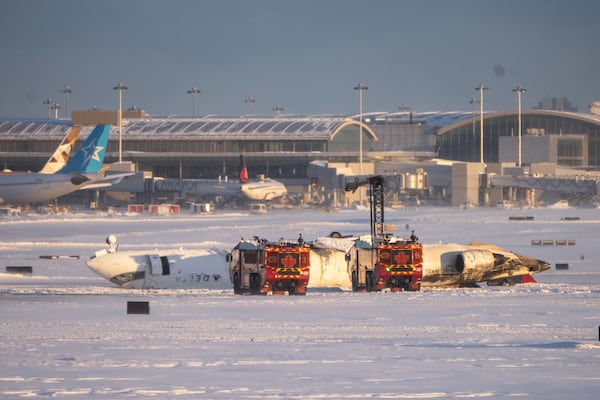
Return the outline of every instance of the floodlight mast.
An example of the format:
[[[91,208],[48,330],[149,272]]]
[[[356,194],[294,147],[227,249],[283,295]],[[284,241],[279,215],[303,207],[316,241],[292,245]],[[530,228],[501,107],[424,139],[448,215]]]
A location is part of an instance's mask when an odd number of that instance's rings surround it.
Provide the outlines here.
[[[193,113],[192,115],[195,119],[196,115],[196,94],[202,93],[201,92],[201,90],[195,87],[194,87],[186,92],[189,94],[192,94],[193,102]]]
[[[60,91],[65,94],[65,117],[68,118],[69,118],[69,97],[72,92],[71,88],[68,85],[64,87],[64,89]]]
[[[249,105],[249,114],[252,115],[253,113],[253,103],[257,102],[253,96],[249,96],[248,98],[243,101]]]
[[[51,118],[51,114],[52,106],[54,102],[52,98],[51,99],[50,97],[43,101],[43,104],[47,104],[48,108],[48,118]]]
[[[518,165],[516,166],[521,167],[522,165],[522,123],[521,98],[522,94],[526,92],[527,90],[519,85],[512,91],[517,93],[518,103]]]
[[[472,106],[472,130],[473,140],[475,140],[476,135],[476,131],[475,112],[475,104],[479,103],[479,101],[477,98],[473,97],[469,102]]]
[[[479,104],[480,102],[480,163],[483,164],[484,162],[484,126],[483,109],[484,103],[483,94],[484,90],[490,89],[486,87],[481,82],[474,90],[479,91],[480,95]]]
[[[119,91],[119,110],[118,114],[119,130],[119,163],[123,162],[122,161],[122,91],[129,89],[121,82],[112,88]]]
[[[363,133],[362,129],[363,119],[362,115],[363,113],[363,91],[369,88],[361,82],[353,89],[359,91],[359,175],[363,175]]]
[[[54,103],[52,106],[52,108],[54,111],[54,118],[57,119],[58,119],[59,115],[59,111],[61,108],[61,107],[58,103]]]
[[[279,104],[277,105],[271,110],[275,111],[277,117],[278,116],[279,116],[282,111],[284,111],[284,108],[280,105]]]

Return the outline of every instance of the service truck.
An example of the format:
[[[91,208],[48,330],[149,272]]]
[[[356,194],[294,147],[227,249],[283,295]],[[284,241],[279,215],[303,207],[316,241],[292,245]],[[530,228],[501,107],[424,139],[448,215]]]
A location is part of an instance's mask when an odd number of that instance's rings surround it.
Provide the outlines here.
[[[251,240],[242,240],[236,245],[228,256],[230,279],[233,285],[235,294],[276,294],[305,295],[310,275],[310,249],[301,236],[295,241],[289,241],[282,239],[276,242],[272,242],[256,237]]]
[[[414,232],[406,239],[396,237],[384,230],[392,228],[384,226],[384,187],[385,179],[381,176],[373,176],[361,181],[358,178],[346,185],[345,190],[354,192],[359,186],[368,185],[370,190],[371,234],[367,240],[358,239],[346,255],[346,260],[349,264],[348,268],[351,275],[352,287],[354,291],[380,291],[386,289],[393,291],[410,290],[420,290],[423,270],[422,264],[423,248]]]

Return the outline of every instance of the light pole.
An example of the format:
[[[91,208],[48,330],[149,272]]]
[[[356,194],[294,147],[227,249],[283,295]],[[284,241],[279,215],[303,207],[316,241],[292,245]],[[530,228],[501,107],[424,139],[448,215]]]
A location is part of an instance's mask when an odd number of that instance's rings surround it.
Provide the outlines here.
[[[189,94],[192,94],[193,98],[193,117],[196,117],[196,94],[202,93],[201,92],[201,90],[196,88],[197,87],[194,87],[186,92]]]
[[[123,162],[122,161],[122,91],[129,89],[121,82],[119,83],[113,87],[114,90],[118,90],[119,92],[119,110],[118,114],[119,130],[119,163]]]
[[[51,118],[51,111],[53,103],[53,99],[50,97],[43,101],[43,104],[47,104],[48,108],[48,118]]]
[[[254,97],[253,96],[249,96],[248,98],[243,101],[249,105],[249,113],[250,115],[253,114],[253,103],[256,101]]]
[[[480,163],[484,164],[484,129],[483,108],[484,102],[483,98],[483,94],[484,90],[488,90],[489,89],[482,84],[484,83],[480,83],[474,90],[479,91],[480,95],[479,104],[480,102]]]
[[[479,101],[477,98],[473,97],[469,102],[472,106],[472,130],[473,140],[475,140],[475,104],[479,103]]]
[[[363,120],[362,116],[363,110],[363,91],[369,88],[362,83],[360,83],[353,89],[359,91],[359,118],[360,122],[359,127],[359,174],[362,175],[363,171],[362,165],[363,163],[363,139],[362,126]]]
[[[278,105],[276,105],[273,109],[274,112],[275,110],[276,116],[279,116],[280,114],[280,112],[284,111],[284,108],[282,106]]]
[[[52,108],[54,111],[54,118],[57,119],[58,119],[59,114],[59,110],[61,109],[60,105],[58,103],[54,103],[52,107]]]
[[[61,92],[65,94],[65,117],[68,118],[69,118],[69,97],[72,92],[72,91],[68,85],[64,87],[64,88]]]
[[[521,167],[522,165],[522,126],[521,103],[521,99],[522,93],[528,91],[519,85],[514,89],[512,91],[517,93],[518,103],[518,165],[516,166]]]

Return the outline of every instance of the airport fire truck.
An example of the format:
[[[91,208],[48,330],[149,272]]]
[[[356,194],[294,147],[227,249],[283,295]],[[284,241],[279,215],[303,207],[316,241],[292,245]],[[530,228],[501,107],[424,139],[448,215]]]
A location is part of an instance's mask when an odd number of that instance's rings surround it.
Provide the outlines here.
[[[372,176],[362,181],[357,178],[346,185],[345,190],[354,192],[358,187],[368,185],[370,190],[371,230],[370,241],[358,240],[346,256],[351,276],[353,291],[380,291],[388,288],[393,291],[410,290],[420,290],[422,275],[422,262],[423,248],[413,232],[410,238],[406,239],[396,237],[384,230],[389,227],[384,227],[384,187],[385,181],[382,176]]]
[[[234,294],[283,294],[287,291],[289,295],[305,295],[310,273],[310,249],[301,236],[295,241],[286,241],[282,239],[277,242],[272,242],[256,237],[252,240],[242,240],[234,248],[228,257],[229,265],[230,279],[234,287]]]

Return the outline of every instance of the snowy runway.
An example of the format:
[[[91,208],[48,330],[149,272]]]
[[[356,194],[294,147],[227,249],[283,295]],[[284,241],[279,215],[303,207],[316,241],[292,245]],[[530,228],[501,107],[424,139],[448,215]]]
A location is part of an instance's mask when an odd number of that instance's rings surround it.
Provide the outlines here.
[[[230,216],[148,218],[91,216],[26,218],[0,221],[0,257],[4,265],[34,265],[31,277],[0,274],[0,326],[1,348],[0,397],[9,399],[42,398],[81,399],[147,398],[216,399],[458,398],[566,398],[595,399],[600,389],[600,343],[597,336],[600,323],[600,272],[596,234],[600,225],[598,210],[460,210],[423,209],[388,212],[385,217],[401,229],[408,223],[424,242],[484,240],[530,256],[571,265],[568,271],[548,271],[536,276],[541,285],[397,293],[353,293],[334,290],[311,290],[306,296],[239,297],[228,291],[177,290],[151,291],[123,290],[96,276],[84,266],[85,258],[102,247],[106,234],[115,232],[123,249],[146,249],[154,247],[230,246],[241,236],[294,237],[301,231],[306,239],[335,230],[345,233],[361,233],[368,230],[368,211],[350,211],[327,215],[310,211],[277,213],[257,217],[243,214]],[[576,239],[576,247],[531,247],[531,239]],[[126,315],[126,302],[134,300],[150,301],[150,315]],[[77,254],[81,259],[40,260],[41,254]],[[534,214],[534,221],[510,223],[507,216],[517,213]],[[565,214],[581,216],[581,220],[565,222],[559,219]]]

